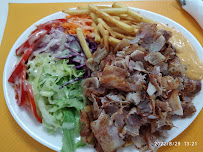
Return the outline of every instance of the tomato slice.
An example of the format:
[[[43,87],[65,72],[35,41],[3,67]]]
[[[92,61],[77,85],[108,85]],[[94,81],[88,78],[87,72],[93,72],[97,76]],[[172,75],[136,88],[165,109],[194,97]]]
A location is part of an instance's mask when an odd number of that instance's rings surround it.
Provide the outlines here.
[[[26,84],[26,92],[27,90],[26,94],[27,92],[26,101],[24,104],[24,105],[26,108],[26,109],[30,111],[41,124],[42,122],[42,118],[38,115],[35,102],[34,97],[33,91],[31,86],[30,84]]]
[[[23,105],[30,113],[34,115],[37,120],[41,123],[42,123],[42,119],[40,117],[37,113],[37,111],[35,103],[33,91],[31,85],[26,82],[26,67],[24,63],[23,66],[21,73],[20,72],[20,76],[19,74],[15,79],[15,90],[17,98],[17,103],[19,106]]]
[[[49,21],[45,23],[38,26],[37,25],[37,29],[32,32],[27,41],[26,41],[17,49],[16,50],[16,55],[19,56],[23,54],[24,52],[25,49],[26,51],[26,48],[29,48],[31,44],[32,44],[37,40],[42,37],[50,31],[52,27],[56,27],[61,24],[61,23],[66,21],[66,19],[58,19],[50,21]]]
[[[24,103],[25,99],[25,95],[26,93],[25,88],[26,90],[25,86],[26,74],[26,67],[24,64],[23,68],[22,73],[21,71],[20,77],[17,78],[15,84],[15,88],[14,86],[17,98],[17,104],[20,106]]]
[[[22,70],[25,63],[28,59],[32,52],[34,47],[33,43],[26,51],[21,58],[19,62],[12,73],[8,80],[9,82],[14,83],[15,83],[15,80],[18,79],[16,78],[20,76]]]
[[[23,43],[17,50],[16,48],[16,55],[18,56],[22,55],[27,48],[28,48],[36,41],[40,38],[44,36],[46,33],[47,35],[47,30],[39,30],[41,31],[37,31],[29,36],[28,40]]]
[[[48,31],[49,32],[50,31],[52,27],[56,27],[60,25],[62,23],[67,21],[67,19],[54,19],[56,20],[52,20],[44,23],[45,24],[40,24],[40,25],[36,27],[38,28],[31,33],[35,33],[37,31],[44,29]]]

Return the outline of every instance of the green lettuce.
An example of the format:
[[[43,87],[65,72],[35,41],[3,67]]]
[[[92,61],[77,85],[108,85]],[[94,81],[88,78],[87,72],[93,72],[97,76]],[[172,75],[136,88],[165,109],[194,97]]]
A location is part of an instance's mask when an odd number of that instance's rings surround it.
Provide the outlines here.
[[[84,73],[84,70],[78,70],[72,67],[75,65],[67,64],[69,59],[58,59],[51,55],[47,53],[43,53],[36,56],[33,60],[29,60],[27,64],[28,81],[32,86],[35,100],[38,112],[41,116],[43,125],[47,128],[48,132],[53,133],[58,129],[62,129],[64,134],[63,141],[63,146],[62,151],[65,152],[65,151],[70,152],[74,151],[75,149],[84,145],[81,141],[75,143],[74,137],[79,135],[80,129],[79,122],[80,116],[79,111],[83,109],[86,104],[85,98],[82,92],[81,79],[80,81],[76,81],[66,86],[60,87],[65,83],[75,78],[82,77]]]

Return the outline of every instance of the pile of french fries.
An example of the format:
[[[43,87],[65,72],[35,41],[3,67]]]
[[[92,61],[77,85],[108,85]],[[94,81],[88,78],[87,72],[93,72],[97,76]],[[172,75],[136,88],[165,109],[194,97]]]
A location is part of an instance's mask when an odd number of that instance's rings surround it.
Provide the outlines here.
[[[139,23],[142,22],[153,23],[153,21],[130,9],[128,7],[116,2],[114,3],[113,3],[111,7],[105,6],[95,6],[91,4],[89,4],[86,6],[78,6],[78,8],[74,10],[64,10],[63,12],[68,14],[71,15],[90,15],[92,19],[93,20],[92,25],[94,28],[95,43],[102,44],[106,47],[107,51],[109,51],[113,49],[123,38],[130,39],[134,39],[135,35],[139,28]],[[83,44],[80,45],[85,47],[83,49],[88,58],[89,58],[93,57],[88,49],[87,45]],[[80,41],[80,43],[84,43],[84,35],[82,38],[81,32],[82,31],[77,29],[76,31]]]

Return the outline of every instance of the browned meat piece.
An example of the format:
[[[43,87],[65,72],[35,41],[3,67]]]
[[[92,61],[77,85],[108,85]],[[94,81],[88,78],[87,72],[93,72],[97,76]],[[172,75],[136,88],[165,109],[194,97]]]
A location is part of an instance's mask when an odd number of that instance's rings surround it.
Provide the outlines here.
[[[142,61],[143,63],[144,59],[144,58],[146,54],[144,51],[136,50],[130,55],[130,56],[133,61]]]
[[[156,99],[155,104],[157,108],[161,108],[161,110],[165,112],[169,112],[173,110],[171,109],[168,102],[164,102],[159,100],[157,100]]]
[[[117,103],[116,104],[120,105],[121,103],[127,105],[125,104],[130,104],[130,103],[128,100],[127,102],[125,96],[124,96],[120,93],[121,92],[117,90],[113,90],[108,94],[106,94],[106,98],[110,101],[107,102]]]
[[[144,57],[144,59],[150,63],[150,64],[155,65],[159,64],[159,63],[164,61],[165,59],[165,57],[159,52],[150,52],[149,54]]]
[[[151,82],[149,82],[147,88],[147,92],[149,96],[151,96],[157,91],[154,85],[153,86]]]
[[[160,72],[163,74],[161,75],[168,75],[168,63],[165,63],[165,60],[164,62],[160,62],[157,66],[161,67],[160,68]]]
[[[85,96],[90,97],[91,97],[92,92],[94,94],[99,94],[98,90],[97,90],[99,87],[99,81],[97,77],[93,77],[89,78],[85,79],[85,80],[82,85],[83,87],[83,91],[85,95]]]
[[[131,89],[129,85],[126,80],[127,75],[127,71],[121,68],[114,66],[106,66],[103,71],[103,73],[100,81],[102,85],[109,86],[107,87],[115,88],[119,90],[126,91],[131,91]]]
[[[166,57],[166,61],[174,59],[176,55],[176,50],[172,45],[170,42],[168,42],[165,44],[165,48],[163,49],[162,47],[162,50],[160,52]]]
[[[163,92],[161,85],[161,76],[159,75],[155,75],[151,73],[150,76],[150,80],[151,84],[155,87],[159,95],[162,95],[162,90]]]
[[[80,134],[82,138],[83,141],[89,144],[95,143],[94,142],[94,136],[91,130],[91,126],[90,125],[91,121],[93,121],[93,119],[91,107],[92,106],[88,105],[81,111],[80,112],[80,121],[81,127]]]
[[[150,126],[147,126],[147,128],[145,128],[145,137],[148,147],[150,150],[151,151],[157,151],[155,149],[157,148],[155,144],[156,139],[157,141],[157,136],[154,134],[152,134]]]
[[[157,52],[161,50],[165,45],[165,44],[168,40],[171,35],[171,33],[164,30],[160,30],[158,31],[156,27],[156,24],[142,23],[141,22],[139,31],[138,31],[135,39],[131,41],[131,44],[138,44],[151,52]]]
[[[130,60],[128,67],[131,72],[137,70],[135,71],[145,72],[143,73],[148,73],[144,68],[144,66],[142,62],[140,61],[138,61],[134,62],[133,60]]]
[[[160,71],[161,73],[160,66],[154,66],[152,71],[151,72],[152,74],[157,76],[161,76],[161,75]],[[151,76],[151,75],[150,74],[150,76]]]
[[[100,65],[101,69],[104,69],[105,66],[110,66],[115,60],[115,55],[113,54],[109,54],[111,55],[108,55],[105,59],[101,61]]]
[[[137,113],[140,114],[140,115],[146,117],[144,116],[148,116],[153,113],[152,109],[153,111],[152,106],[150,100],[146,100],[144,101],[139,103],[139,105],[137,107]]]
[[[146,145],[146,143],[145,139],[141,136],[134,136],[136,137],[132,137],[131,139],[135,146],[139,149],[140,149]]]
[[[119,51],[122,51],[124,49],[122,48],[126,48],[125,47],[130,45],[130,41],[129,40],[124,38],[124,39],[121,40],[120,43],[118,43],[114,50],[114,54],[115,53]]]
[[[102,104],[101,105],[100,98],[96,96],[93,94],[91,94],[91,100],[93,103],[92,107],[92,111],[94,119],[98,119],[98,118],[102,111],[102,109],[100,108]]]
[[[168,72],[168,74],[173,76],[180,77],[184,76],[186,71],[186,66],[181,63],[179,58],[177,57],[173,59],[174,60],[169,61]]]
[[[89,105],[87,106],[81,111],[80,112],[80,118],[81,126],[81,130],[80,132],[81,136],[88,136],[91,132],[90,127],[90,123],[93,119],[92,115],[90,114],[92,114],[91,111],[92,113],[91,106]]]
[[[178,115],[182,116],[183,114],[183,110],[181,104],[181,102],[178,94],[178,90],[173,90],[168,100],[169,104],[172,109],[172,113]]]
[[[166,90],[167,91],[174,90],[178,88],[180,84],[179,79],[177,78],[174,79],[172,76],[165,76],[161,78],[161,84],[162,88]]]
[[[93,54],[93,58],[96,63],[99,64],[108,54],[107,50],[104,48],[100,49],[102,48],[98,48],[97,51],[96,50]]]
[[[135,43],[141,44],[141,46],[145,47],[147,45],[153,42],[156,38],[156,24],[145,23],[141,23],[140,25],[140,29],[138,31],[136,35],[136,38],[130,42],[133,44],[137,44]]]
[[[115,61],[111,64],[114,66],[116,66],[120,68],[124,69],[128,71],[129,67],[129,64],[130,58],[128,54],[125,58],[120,57],[116,57]]]
[[[110,116],[112,116],[119,108],[120,107],[116,104],[111,102],[109,102],[105,103],[102,107],[104,109],[105,113],[109,115]]]
[[[130,86],[131,86],[131,91],[137,91],[135,92],[141,91],[146,83],[145,79],[146,77],[146,75],[142,75],[141,73],[137,72],[133,73],[131,75],[127,80],[128,81]]]
[[[150,83],[152,84],[149,84],[150,90],[147,90],[147,91],[152,94],[148,94],[151,95],[157,91],[158,91],[158,95],[163,95],[161,96],[167,97],[169,91],[170,92],[172,90],[176,89],[180,86],[180,82],[178,78],[175,78],[175,79],[171,76],[165,76],[163,77],[159,75],[155,75],[151,73],[150,76]],[[155,86],[155,90],[154,88]]]
[[[160,51],[163,47],[165,45],[166,41],[163,35],[162,35],[152,43],[150,44],[148,50],[151,52],[156,52]]]
[[[190,102],[188,103],[186,102],[181,104],[183,109],[183,117],[192,116],[196,111],[196,109],[194,105]]]
[[[85,81],[83,83],[83,87],[86,87],[91,88],[89,87],[99,88],[99,81],[97,77],[93,77],[85,79]]]
[[[183,84],[184,82],[184,90],[183,91],[185,96],[195,96],[201,89],[201,81],[195,80],[193,80],[187,77],[185,77],[184,80]]]
[[[104,152],[101,146],[96,139],[95,147],[94,147],[97,152]]]
[[[157,111],[159,116],[158,119],[155,119],[151,121],[151,132],[153,133],[160,130],[170,130],[173,126],[173,124],[170,118],[170,116],[168,112],[162,112],[159,108]]]
[[[161,29],[157,32],[158,36],[159,34],[164,36],[165,40],[168,41],[169,39],[172,35],[173,34],[169,31],[163,30],[165,29]]]
[[[118,57],[124,57],[128,55],[130,55],[136,51],[140,51],[146,53],[147,53],[145,49],[146,48],[142,48],[144,47],[137,45],[139,44],[131,44],[130,46],[126,47],[121,51],[117,52],[116,55]]]
[[[141,99],[141,92],[135,92],[137,93],[133,92],[129,92],[126,96],[126,100],[129,101],[134,104],[137,105],[140,103]]]
[[[124,112],[123,108],[121,108],[115,112],[111,117],[111,122],[114,123],[114,124],[118,129],[120,133],[125,124],[125,118],[127,114],[127,113]]]
[[[97,70],[97,65],[98,67],[97,63],[92,59],[94,58],[91,58],[86,61],[86,65],[90,70],[95,71]]]
[[[108,54],[105,48],[98,48],[93,54],[93,58],[88,59],[86,62],[87,67],[91,70],[93,71],[97,71],[99,68],[99,64]]]
[[[118,136],[118,130],[116,126],[110,125],[110,118],[103,112],[102,112],[98,119],[92,122],[91,124],[91,128],[98,142],[101,146],[104,152],[113,152],[120,147],[122,147],[124,145],[124,141]]]
[[[140,127],[142,124],[142,117],[137,114],[137,111],[135,107],[133,107],[129,112],[126,117],[126,124],[123,129],[122,132],[122,134],[127,134],[134,137],[139,135],[139,131]]]

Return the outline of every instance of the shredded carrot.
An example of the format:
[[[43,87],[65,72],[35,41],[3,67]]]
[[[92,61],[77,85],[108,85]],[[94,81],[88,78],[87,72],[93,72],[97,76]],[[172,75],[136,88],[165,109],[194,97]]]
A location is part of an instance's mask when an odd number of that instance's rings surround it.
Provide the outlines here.
[[[82,31],[83,29],[83,34],[87,37],[92,38],[94,37],[94,33],[93,32],[94,28],[91,26],[92,20],[90,16],[84,15],[68,15],[66,16],[67,22],[62,23],[61,27],[65,28],[65,33],[67,33],[71,34],[76,35],[76,28],[81,27]]]

